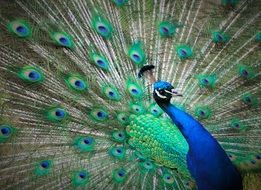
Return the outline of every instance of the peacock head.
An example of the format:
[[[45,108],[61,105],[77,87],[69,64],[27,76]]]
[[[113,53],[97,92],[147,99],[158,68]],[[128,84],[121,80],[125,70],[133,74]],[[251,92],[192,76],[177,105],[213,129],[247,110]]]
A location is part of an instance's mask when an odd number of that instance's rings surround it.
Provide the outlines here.
[[[165,81],[161,81],[161,80],[154,83],[154,87],[153,96],[156,102],[166,103],[170,102],[170,101],[174,94],[176,96],[181,96],[183,95],[179,94],[178,93],[171,84]]]

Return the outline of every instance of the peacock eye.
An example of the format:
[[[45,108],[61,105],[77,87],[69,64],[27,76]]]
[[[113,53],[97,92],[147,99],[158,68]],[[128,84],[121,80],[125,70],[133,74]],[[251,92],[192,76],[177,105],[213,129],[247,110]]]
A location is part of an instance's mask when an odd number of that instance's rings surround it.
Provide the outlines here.
[[[164,90],[159,90],[160,95],[161,94],[164,94]]]

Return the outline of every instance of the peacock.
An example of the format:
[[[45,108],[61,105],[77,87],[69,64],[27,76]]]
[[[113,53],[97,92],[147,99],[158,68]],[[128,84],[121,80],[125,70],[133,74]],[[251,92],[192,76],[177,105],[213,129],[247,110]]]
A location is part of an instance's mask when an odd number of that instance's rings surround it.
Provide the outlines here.
[[[236,188],[241,188],[241,177],[244,190],[258,190],[261,185],[261,98],[260,83],[261,2],[257,0],[81,0],[0,0],[0,7],[0,151],[0,189],[102,189],[173,190],[205,190],[211,188],[214,182],[218,190],[222,190],[225,184],[234,182]],[[209,135],[205,136],[195,131],[182,131],[184,125],[192,126],[191,118]],[[222,167],[215,167],[217,157],[215,151],[221,152],[223,165],[229,164],[231,170],[226,170]],[[194,151],[194,156],[204,160],[204,164],[187,159],[191,154],[192,146],[198,147]],[[198,175],[204,168],[209,172],[202,175]],[[212,139],[218,146],[212,146]],[[189,138],[195,138],[192,144]]]
[[[174,87],[170,84],[164,81],[159,81],[154,84],[154,91],[153,95],[155,100],[160,107],[169,115],[175,125],[177,126],[189,145],[189,149],[187,155],[187,166],[192,176],[196,181],[198,189],[203,190],[210,190],[208,189],[217,190],[242,190],[242,182],[240,174],[233,165],[231,161],[226,153],[218,143],[199,122],[190,115],[176,107],[176,106],[170,103],[172,96],[176,94]]]

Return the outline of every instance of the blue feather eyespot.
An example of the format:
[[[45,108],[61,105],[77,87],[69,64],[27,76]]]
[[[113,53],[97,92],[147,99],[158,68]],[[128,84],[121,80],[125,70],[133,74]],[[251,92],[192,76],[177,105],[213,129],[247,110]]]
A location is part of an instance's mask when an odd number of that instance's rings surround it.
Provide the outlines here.
[[[24,38],[31,37],[32,33],[32,31],[30,25],[24,20],[17,20],[13,21],[7,24],[7,28],[9,32],[21,38]]]
[[[122,113],[118,113],[117,116],[117,120],[123,125],[128,125],[129,123],[129,115],[127,113],[121,112]]]
[[[229,125],[230,127],[238,130],[242,130],[242,131],[246,129],[246,126],[237,118],[232,118],[230,121]]]
[[[205,112],[202,110],[200,110],[199,113],[203,118],[205,116]]]
[[[75,137],[73,141],[73,146],[74,144],[75,148],[81,152],[89,152],[94,150],[95,144],[95,139],[93,137],[87,136],[85,137]]]
[[[113,28],[111,24],[110,25],[109,21],[99,15],[95,15],[97,16],[93,16],[92,21],[92,25],[93,29],[95,29],[98,34],[105,38],[110,38],[112,34],[113,30]]]
[[[39,83],[43,81],[44,80],[44,76],[42,72],[37,68],[32,66],[26,66],[24,67],[17,72],[19,73],[17,73],[19,78],[20,78],[26,82],[31,83]]]
[[[122,177],[126,174],[125,173],[124,171],[118,171],[118,176]]]
[[[145,52],[144,52],[142,43],[139,41],[135,42],[130,47],[128,51],[128,55],[132,61],[134,63],[139,66],[143,65],[145,63],[146,59]]]
[[[87,175],[85,172],[81,172],[78,174],[79,178],[84,179],[88,176]]]
[[[163,110],[155,103],[152,103],[149,108],[149,112],[156,117],[157,117],[163,114]]]
[[[94,139],[90,137],[87,137],[83,139],[83,143],[87,145],[91,145],[94,141]]]
[[[215,86],[216,80],[217,78],[215,74],[210,75],[200,74],[195,77],[198,79],[199,85],[201,87],[209,88],[213,88]]]
[[[51,38],[56,44],[60,46],[69,48],[73,48],[74,44],[74,43],[71,36],[68,34],[64,32],[56,32],[51,34]]]
[[[1,125],[0,126],[0,143],[6,142],[14,133],[15,132],[14,128],[8,125],[4,124],[3,124]]]
[[[99,23],[96,27],[97,32],[103,36],[108,36],[110,32],[110,28],[102,23]]]
[[[163,181],[167,184],[173,184],[174,183],[174,179],[172,175],[168,173],[165,173],[163,176]]]
[[[155,165],[150,161],[149,160],[145,160],[145,161],[140,163],[141,167],[145,170],[147,171],[151,171],[151,170],[155,169]]]
[[[42,176],[46,175],[50,173],[52,168],[52,161],[50,160],[44,160],[42,161],[38,162],[40,163],[36,163],[35,167],[35,171],[34,171],[37,176]]]
[[[74,187],[85,186],[89,181],[89,174],[88,172],[84,170],[80,170],[80,171],[73,172],[71,176],[71,182]]]
[[[85,84],[82,80],[75,80],[73,83],[75,87],[80,89],[84,89],[86,85]]]
[[[212,41],[215,43],[224,43],[228,41],[229,39],[229,37],[225,34],[218,31],[214,31],[216,32],[212,32]]]
[[[129,84],[127,87],[129,93],[132,97],[136,98],[140,98],[144,95],[143,94],[142,88],[141,88],[137,85],[133,84]]]
[[[54,107],[56,108],[52,108],[48,110],[46,116],[49,121],[54,122],[61,122],[65,120],[66,120],[66,119],[68,116],[67,112],[62,108],[58,107]]]
[[[8,127],[2,127],[1,130],[2,135],[7,136],[11,133],[11,129],[7,126]]]
[[[42,161],[40,164],[43,169],[45,169],[49,168],[50,165],[48,161]]]
[[[134,98],[135,98],[139,99],[143,97],[144,93],[144,92],[140,84],[137,84],[139,83],[131,79],[128,79],[126,83],[126,88],[130,95]]]
[[[211,109],[209,107],[205,106],[197,106],[195,109],[195,115],[200,118],[203,119],[207,119],[212,116]]]
[[[239,65],[238,70],[240,78],[241,77],[245,79],[251,79],[255,78],[255,73],[253,69],[253,68],[250,67],[246,65]]]
[[[146,111],[144,107],[143,107],[141,103],[140,104],[138,103],[130,103],[130,111],[131,111],[135,114],[139,114],[137,115],[144,114]]]
[[[104,108],[94,108],[90,113],[91,118],[95,121],[100,122],[107,120],[109,115],[106,109]]]
[[[71,75],[65,79],[65,81],[68,87],[73,90],[79,92],[86,92],[84,91],[88,90],[88,85],[86,81],[87,80],[85,80],[79,75]]]
[[[242,96],[242,101],[247,105],[253,107],[257,107],[259,103],[257,97],[252,94],[248,92],[246,93]]]
[[[170,22],[166,21],[162,22],[161,22],[159,26],[159,30],[158,28],[160,35],[160,36],[165,37],[170,37],[174,35],[175,35],[177,27],[176,25]]]
[[[125,151],[124,147],[112,147],[109,151],[109,155],[110,155],[115,158],[121,160],[123,160],[125,157]]]
[[[127,173],[125,169],[121,168],[119,169],[117,169],[113,170],[112,175],[114,181],[118,183],[120,183],[124,182],[124,181],[126,178],[126,173]]]
[[[109,69],[109,63],[105,57],[97,54],[92,54],[91,57],[96,66],[97,66],[102,69],[108,71]]]
[[[117,88],[111,85],[104,85],[102,88],[102,93],[109,99],[114,101],[118,101],[122,98],[121,97],[117,89],[115,89]]]
[[[191,58],[193,53],[192,48],[190,46],[184,45],[180,45],[182,46],[178,46],[176,49],[177,54],[180,59],[184,59]]]
[[[202,81],[203,83],[207,85],[209,83],[208,79],[205,79],[205,77]]]
[[[112,137],[114,141],[119,142],[121,143],[125,141],[126,137],[125,132],[123,131],[115,131],[114,133],[113,131]]]

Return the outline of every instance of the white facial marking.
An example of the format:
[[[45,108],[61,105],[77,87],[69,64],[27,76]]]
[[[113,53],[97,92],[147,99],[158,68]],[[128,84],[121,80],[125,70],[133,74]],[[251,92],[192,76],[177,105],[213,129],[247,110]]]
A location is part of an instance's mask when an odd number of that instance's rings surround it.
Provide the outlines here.
[[[166,90],[165,90],[164,89],[165,92],[171,94],[172,95],[176,95],[171,92]]]
[[[166,99],[167,97],[160,94],[158,90],[155,90],[155,91],[158,97],[159,96],[161,98]]]

